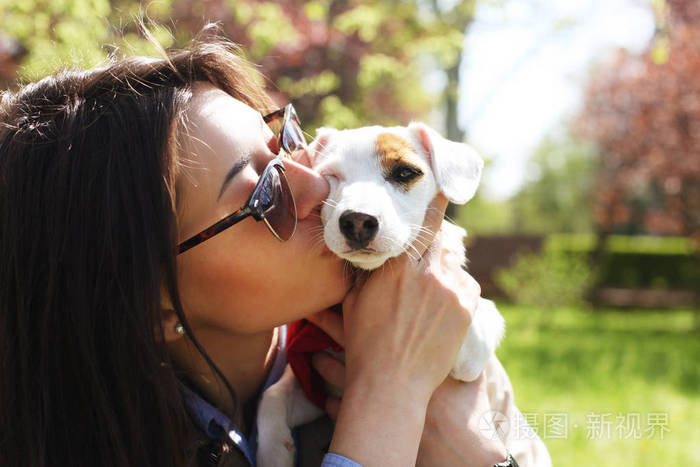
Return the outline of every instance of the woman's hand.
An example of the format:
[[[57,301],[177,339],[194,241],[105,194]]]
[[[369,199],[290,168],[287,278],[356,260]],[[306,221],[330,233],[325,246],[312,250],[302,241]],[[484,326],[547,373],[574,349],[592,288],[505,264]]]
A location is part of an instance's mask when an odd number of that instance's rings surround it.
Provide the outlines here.
[[[435,392],[428,407],[425,426],[422,436],[416,465],[429,467],[490,466],[506,460],[507,454],[506,448],[495,432],[490,429],[492,425],[490,418],[491,408],[486,390],[486,382],[483,374],[474,381],[464,382],[448,377]]]
[[[488,420],[484,421],[482,417],[487,417],[491,409],[486,390],[484,375],[471,382],[462,382],[449,377],[437,388],[429,402],[425,424],[420,442],[416,465],[429,467],[490,466],[505,460],[507,455],[505,447],[496,434],[488,430]],[[337,388],[345,388],[345,368],[344,364],[328,354],[320,352],[313,356],[313,365],[325,381]],[[327,332],[333,339],[342,344],[344,340],[342,317],[332,312],[322,312],[310,317],[312,321]],[[328,395],[326,409],[330,417],[335,420],[340,407],[340,399]]]

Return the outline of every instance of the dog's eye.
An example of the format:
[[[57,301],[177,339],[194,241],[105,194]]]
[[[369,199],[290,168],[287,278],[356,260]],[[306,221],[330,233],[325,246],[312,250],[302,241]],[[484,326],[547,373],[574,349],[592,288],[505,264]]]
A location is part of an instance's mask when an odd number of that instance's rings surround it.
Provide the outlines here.
[[[421,170],[415,167],[409,166],[400,166],[393,169],[390,174],[389,178],[393,181],[400,183],[407,183],[424,173]]]

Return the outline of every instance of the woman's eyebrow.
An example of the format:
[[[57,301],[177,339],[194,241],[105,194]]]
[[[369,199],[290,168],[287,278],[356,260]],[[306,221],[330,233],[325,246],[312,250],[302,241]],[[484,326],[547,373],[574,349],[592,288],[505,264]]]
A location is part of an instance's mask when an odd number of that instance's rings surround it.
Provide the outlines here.
[[[229,170],[224,179],[219,193],[217,197],[217,202],[225,190],[230,180],[240,172],[250,163],[251,158],[252,157],[248,156],[241,159]]]

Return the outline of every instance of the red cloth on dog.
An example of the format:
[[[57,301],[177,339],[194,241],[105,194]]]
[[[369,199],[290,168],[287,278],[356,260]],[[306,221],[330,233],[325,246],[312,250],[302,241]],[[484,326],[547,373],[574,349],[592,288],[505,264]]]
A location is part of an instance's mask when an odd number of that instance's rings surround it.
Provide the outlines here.
[[[322,330],[307,320],[301,320],[291,323],[288,327],[287,354],[288,361],[295,375],[307,396],[315,404],[325,410],[327,394],[325,383],[320,375],[311,364],[312,354],[329,348],[335,351],[340,351],[344,349]]]

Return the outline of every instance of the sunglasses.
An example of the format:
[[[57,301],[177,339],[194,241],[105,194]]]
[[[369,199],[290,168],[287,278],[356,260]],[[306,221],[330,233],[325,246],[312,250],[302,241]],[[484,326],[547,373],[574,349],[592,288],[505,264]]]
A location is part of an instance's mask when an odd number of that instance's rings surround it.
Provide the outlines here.
[[[252,216],[257,221],[263,221],[271,233],[280,241],[287,241],[292,237],[295,231],[297,222],[297,211],[292,191],[285,174],[285,169],[282,156],[278,154],[266,167],[261,175],[248,200],[241,208],[198,233],[178,245],[178,255],[223,231],[248,217]],[[306,147],[306,143],[299,121],[298,117],[291,103],[284,107],[264,116],[263,120],[274,130],[280,128],[275,132],[278,136],[278,147],[288,155],[295,151]]]

